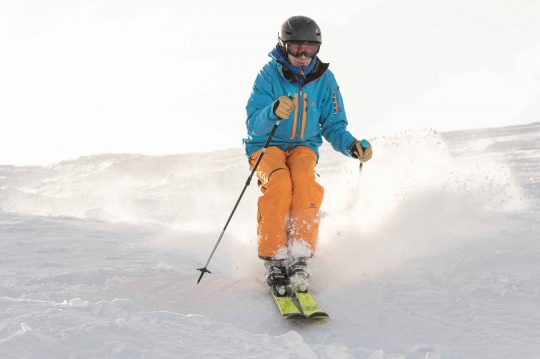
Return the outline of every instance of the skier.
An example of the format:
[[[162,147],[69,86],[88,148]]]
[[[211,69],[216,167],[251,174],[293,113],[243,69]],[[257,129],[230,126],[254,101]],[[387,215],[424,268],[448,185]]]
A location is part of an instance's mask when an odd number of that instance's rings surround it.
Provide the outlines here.
[[[327,63],[323,63],[317,56],[322,43],[320,30],[315,21],[305,16],[293,16],[284,22],[278,35],[278,43],[269,54],[271,60],[262,68],[255,81],[247,106],[247,137],[243,143],[252,169],[275,122],[282,119],[255,173],[262,193],[258,201],[258,256],[264,260],[267,271],[266,282],[277,296],[287,296],[287,286],[293,291],[304,292],[308,290],[310,273],[307,262],[316,251],[319,221],[319,213],[324,190],[315,180],[315,167],[319,157],[318,148],[322,143],[322,135],[339,152],[364,162],[372,157],[372,148],[367,141],[360,143],[347,129],[348,123],[338,85]]]

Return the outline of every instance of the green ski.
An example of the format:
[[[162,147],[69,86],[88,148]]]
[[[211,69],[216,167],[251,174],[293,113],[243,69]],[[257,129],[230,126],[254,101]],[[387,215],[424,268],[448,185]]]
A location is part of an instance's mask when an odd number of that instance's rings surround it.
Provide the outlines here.
[[[271,289],[270,291],[274,300],[277,305],[280,312],[283,318],[295,318],[304,316],[290,296],[276,296],[274,292]]]
[[[319,305],[310,293],[302,292],[297,292],[289,296],[276,296],[274,292],[269,290],[283,318],[307,318],[322,319],[329,318],[329,316]]]
[[[304,316],[308,318],[318,318],[320,319],[329,318],[329,316],[319,305],[313,297],[310,292],[295,292],[294,296],[298,302]]]

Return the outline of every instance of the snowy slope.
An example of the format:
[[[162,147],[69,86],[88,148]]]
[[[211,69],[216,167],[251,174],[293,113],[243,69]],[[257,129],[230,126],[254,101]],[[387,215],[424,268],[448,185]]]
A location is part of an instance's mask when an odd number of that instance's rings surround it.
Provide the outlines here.
[[[241,150],[159,157],[131,155],[103,155],[80,158],[46,167],[0,167],[0,358],[177,358],[181,357],[342,358],[539,358],[540,348],[540,123],[523,126],[444,133],[422,130],[374,139],[375,157],[359,175],[356,163],[324,147],[317,171],[326,190],[318,256],[313,261],[315,295],[333,317],[327,322],[288,321],[280,319],[262,284],[263,267],[256,257],[255,222],[256,185],[250,187],[210,267],[213,273],[196,286],[197,268],[203,265],[249,173]]]

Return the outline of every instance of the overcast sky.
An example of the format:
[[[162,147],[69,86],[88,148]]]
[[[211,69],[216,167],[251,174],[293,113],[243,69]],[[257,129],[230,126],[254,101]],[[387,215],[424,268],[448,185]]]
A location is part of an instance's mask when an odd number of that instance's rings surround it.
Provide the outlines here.
[[[280,24],[290,16],[302,14],[314,18],[322,28],[323,42],[320,58],[329,63],[341,87],[352,133],[358,137],[370,138],[407,129],[428,127],[443,130],[497,126],[540,121],[540,0],[465,0],[311,1],[305,2],[114,0],[88,1],[58,0],[0,0],[0,164],[47,164],[84,155],[103,153],[135,153],[157,155],[240,147],[245,133],[245,106],[256,74],[268,59],[267,54],[275,44]]]

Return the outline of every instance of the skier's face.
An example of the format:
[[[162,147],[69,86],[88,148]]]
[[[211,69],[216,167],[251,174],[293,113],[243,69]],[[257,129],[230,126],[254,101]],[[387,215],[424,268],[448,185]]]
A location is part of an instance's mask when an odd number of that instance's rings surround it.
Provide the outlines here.
[[[297,66],[304,67],[309,65],[312,58],[316,56],[320,48],[320,44],[313,42],[304,42],[290,41],[285,44],[286,53],[288,53],[288,57],[289,61],[292,65]]]
[[[320,44],[315,42],[287,41],[285,46],[287,53],[295,57],[301,57],[303,56],[311,58],[315,57],[318,52],[320,48]]]
[[[301,67],[305,67],[309,65],[312,59],[308,57],[304,56],[300,57],[295,57],[289,54],[288,57],[290,63],[294,66]]]

